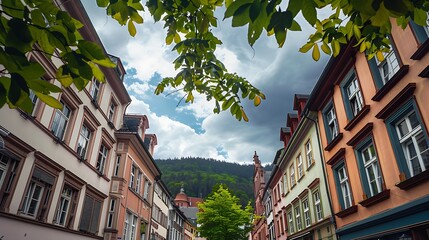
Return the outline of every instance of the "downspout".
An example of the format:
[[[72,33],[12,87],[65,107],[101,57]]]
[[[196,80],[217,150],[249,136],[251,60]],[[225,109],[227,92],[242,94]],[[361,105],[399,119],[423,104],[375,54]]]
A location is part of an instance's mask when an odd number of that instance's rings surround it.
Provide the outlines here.
[[[336,221],[332,204],[332,199],[328,183],[327,175],[325,167],[325,162],[323,153],[321,147],[322,145],[320,137],[320,133],[318,125],[318,119],[315,120],[308,116],[309,111],[307,107],[304,112],[303,116],[314,123],[316,128],[316,132],[319,148],[319,153],[322,160],[323,165],[322,170],[324,179],[324,183],[329,200],[329,206],[331,214],[331,221],[333,224],[335,229],[334,229],[336,236]],[[337,239],[339,239],[337,235]]]

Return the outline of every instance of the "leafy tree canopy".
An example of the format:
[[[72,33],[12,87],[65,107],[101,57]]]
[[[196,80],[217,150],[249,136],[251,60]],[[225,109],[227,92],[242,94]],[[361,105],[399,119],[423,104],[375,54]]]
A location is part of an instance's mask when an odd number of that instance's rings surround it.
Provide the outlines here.
[[[197,223],[201,225],[197,229],[201,236],[206,238],[209,240],[244,240],[248,239],[248,233],[252,230],[253,213],[253,209],[250,205],[250,203],[243,209],[242,209],[238,198],[230,193],[228,189],[225,185],[218,185],[217,189],[214,189],[212,194],[202,203],[198,205],[200,211],[197,215]]]
[[[288,31],[300,31],[301,27],[296,18],[299,12],[315,30],[300,51],[305,52],[312,50],[314,61],[320,58],[320,49],[326,54],[335,56],[339,54],[341,45],[356,39],[355,47],[372,57],[383,58],[382,52],[389,49],[388,37],[393,23],[405,29],[410,19],[421,26],[426,25],[429,2],[424,0],[253,0],[96,0],[99,7],[105,8],[107,14],[123,25],[127,25],[131,37],[136,35],[136,24],[144,23],[139,11],[145,11],[144,3],[155,21],[163,21],[167,32],[165,43],[174,45],[173,49],[179,56],[172,62],[178,72],[176,76],[164,78],[157,86],[154,94],[161,94],[167,86],[183,91],[185,102],[194,102],[194,94],[202,94],[215,102],[214,113],[230,109],[232,115],[239,120],[249,121],[242,106],[242,99],[252,100],[257,107],[266,96],[244,78],[229,72],[215,54],[215,50],[222,42],[211,31],[217,27],[218,20],[214,15],[215,10],[225,6],[224,18],[232,18],[232,27],[248,26],[248,43],[252,46],[263,32],[274,36],[280,48],[284,45]],[[60,103],[49,94],[62,90],[58,87],[40,79],[45,71],[41,66],[28,60],[26,54],[32,51],[42,52],[50,58],[59,58],[65,63],[57,71],[56,77],[64,88],[73,84],[81,91],[93,77],[103,82],[104,77],[98,66],[114,67],[100,48],[93,43],[83,40],[78,31],[82,24],[57,8],[51,0],[3,0],[0,4],[1,8],[0,31],[0,62],[3,66],[0,78],[0,107],[7,103],[12,108],[18,107],[26,111],[31,111],[30,88],[43,101],[54,107],[61,107]],[[318,10],[331,11],[331,15],[325,19],[319,19]]]

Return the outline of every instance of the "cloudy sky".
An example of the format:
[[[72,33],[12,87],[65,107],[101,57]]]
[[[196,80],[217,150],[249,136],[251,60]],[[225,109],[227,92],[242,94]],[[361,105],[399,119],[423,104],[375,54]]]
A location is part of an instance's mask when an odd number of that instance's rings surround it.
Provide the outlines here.
[[[162,28],[162,23],[155,23],[146,10],[143,14],[145,22],[137,27],[137,34],[134,38],[129,35],[126,27],[122,27],[115,21],[107,16],[104,9],[99,9],[93,1],[82,1],[106,49],[110,54],[120,57],[125,64],[127,74],[124,82],[132,100],[126,113],[138,113],[147,115],[150,126],[148,132],[156,134],[159,141],[153,156],[158,159],[196,156],[241,163],[251,163],[255,150],[263,163],[271,163],[277,150],[283,146],[280,140],[280,128],[285,126],[287,113],[292,111],[293,95],[296,93],[309,94],[325,65],[328,57],[324,56],[317,62],[313,62],[310,53],[304,54],[298,52],[299,47],[304,44],[311,30],[307,25],[301,24],[304,32],[289,32],[284,48],[278,48],[274,37],[261,36],[252,49],[248,44],[246,28],[232,28],[229,20],[222,21],[223,13],[219,13],[218,28],[214,32],[224,44],[216,50],[217,57],[223,61],[228,70],[246,78],[266,95],[267,99],[258,107],[253,107],[253,102],[246,102],[244,106],[250,122],[238,122],[228,111],[213,115],[214,102],[206,102],[204,97],[197,97],[193,104],[178,103],[184,93],[171,94],[167,91],[157,97],[153,92],[158,82],[164,77],[175,76],[172,62],[177,56],[165,42],[166,31]]]

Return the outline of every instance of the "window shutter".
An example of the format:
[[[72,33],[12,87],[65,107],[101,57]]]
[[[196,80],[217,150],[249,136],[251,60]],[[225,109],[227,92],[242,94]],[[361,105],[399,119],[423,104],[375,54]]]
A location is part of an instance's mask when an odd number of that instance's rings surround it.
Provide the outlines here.
[[[93,233],[97,233],[98,232],[99,220],[101,209],[101,202],[97,201],[94,201],[94,203],[92,211],[92,218],[91,220],[89,232]]]
[[[377,89],[379,89],[383,87],[383,81],[381,76],[380,71],[377,65],[377,63],[374,56],[372,59],[368,60],[369,67]]]
[[[410,23],[411,27],[415,34],[417,39],[420,44],[424,43],[428,38],[428,34],[427,36],[426,32],[423,27],[418,25],[412,21],[410,21]]]
[[[90,228],[89,227],[91,220],[92,210],[94,203],[94,199],[88,196],[85,196],[84,205],[82,211],[81,219],[80,223],[79,228],[81,231],[89,232]]]

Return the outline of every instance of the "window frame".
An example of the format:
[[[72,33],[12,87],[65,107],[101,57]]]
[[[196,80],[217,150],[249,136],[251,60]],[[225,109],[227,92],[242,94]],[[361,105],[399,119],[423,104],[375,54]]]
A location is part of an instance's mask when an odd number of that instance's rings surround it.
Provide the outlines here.
[[[419,133],[414,134],[410,137],[414,137],[421,133],[425,139],[428,146],[429,139],[427,130],[419,109],[414,99],[415,98],[411,98],[388,117],[385,120],[386,125],[388,132],[389,137],[393,146],[396,161],[399,169],[401,173],[405,175],[406,179],[408,179],[417,176],[412,174],[409,165],[409,161],[406,156],[400,139],[398,134],[397,127],[397,123],[401,121],[408,116],[414,111],[416,118],[420,126]],[[429,168],[424,170],[420,173],[427,171]],[[415,132],[415,129],[411,130]]]
[[[86,185],[86,190],[83,201],[78,229],[79,231],[91,234],[97,235],[100,231],[101,216],[102,216],[104,201],[107,197],[107,196],[100,192],[95,188],[90,185]],[[88,221],[88,229],[81,229],[83,228],[82,224],[84,223],[82,219],[86,219],[84,213],[88,212],[85,208],[85,206],[87,199],[92,199],[92,203],[90,217]],[[97,206],[96,203],[98,203],[100,208],[98,210],[98,216],[97,216],[95,207]],[[95,220],[96,222],[95,231],[92,231],[91,226],[92,228]]]
[[[388,37],[390,43],[391,51],[388,53],[382,55],[384,56],[393,54],[394,55],[398,65],[397,69],[394,73],[390,75],[388,80],[383,79],[383,77],[379,65],[382,64],[388,60],[386,58],[381,62],[379,62],[375,55],[372,59],[368,60],[368,64],[373,78],[373,80],[378,91],[379,90],[390,83],[393,79],[395,75],[399,72],[404,65],[394,42],[390,35]]]
[[[294,219],[293,208],[291,207],[287,210],[288,222],[288,229],[290,234],[293,234],[295,232],[294,223]]]
[[[291,188],[293,188],[296,184],[295,169],[294,163],[292,161],[292,163],[289,167],[289,175],[291,184]]]
[[[362,140],[356,147],[355,152],[356,158],[358,163],[359,171],[361,178],[363,189],[367,197],[372,197],[380,193],[385,189],[384,184],[384,180],[382,170],[381,168],[377,150],[375,145],[373,136],[371,135]],[[375,167],[377,171],[377,175],[375,180],[378,190],[376,193],[374,190],[370,183],[371,183],[370,177],[368,173],[368,167]],[[365,162],[364,151],[370,148],[371,145],[374,150],[374,155],[370,160]]]
[[[303,228],[301,213],[301,209],[299,201],[293,205],[295,221],[297,230],[298,232],[302,230]]]
[[[335,106],[332,100],[323,108],[322,113],[322,115],[325,129],[325,133],[327,140],[328,144],[330,143],[336,138],[340,135],[340,130],[338,122],[337,114],[336,113]],[[331,122],[328,118],[328,115],[331,111],[334,117],[333,119],[333,123],[334,129],[336,129],[336,134],[334,134],[335,132],[332,132],[330,126]]]
[[[340,87],[343,101],[346,112],[347,118],[350,120],[354,119],[361,112],[365,105],[364,97],[361,89],[360,82],[356,69],[352,67],[344,78],[340,84]],[[353,84],[355,87],[355,91],[352,93],[349,92],[349,86]],[[352,99],[355,99],[357,107],[357,109],[353,109]]]
[[[334,172],[334,176],[336,187],[337,193],[339,197],[338,198],[342,210],[348,209],[354,205],[354,202],[352,190],[350,182],[349,176],[346,165],[344,160],[343,160],[337,164],[333,167]],[[346,206],[345,199],[346,201],[346,197],[343,193],[343,189],[342,184],[343,183],[345,182],[348,189],[349,194],[350,198],[349,202]],[[344,172],[347,179],[340,179],[339,176],[339,170],[340,170],[344,168]]]
[[[73,110],[69,107],[69,106],[64,100],[60,100],[61,105],[62,103],[63,109],[55,109],[54,112],[51,125],[50,126],[50,130],[55,137],[60,141],[64,141],[66,134],[69,130],[70,126],[70,122]],[[66,108],[68,111],[68,115],[63,112]],[[64,120],[63,126],[59,126],[61,125],[61,120]]]
[[[297,163],[298,180],[298,181],[302,179],[301,178],[305,175],[304,167],[304,163],[303,160],[302,155],[303,154],[299,153],[296,159]]]
[[[313,188],[311,195],[312,193],[314,209],[315,218],[316,222],[319,222],[323,220],[324,218],[323,206],[322,202],[320,189],[318,187],[314,189]],[[320,211],[318,211],[318,208],[320,208]],[[318,196],[318,198],[315,197]],[[320,212],[320,217],[319,215]]]
[[[314,159],[313,150],[312,146],[311,139],[308,139],[306,143],[305,144],[305,148],[307,164],[307,169],[309,169],[314,163]]]
[[[308,197],[309,196],[306,196],[301,199],[302,204],[304,224],[305,228],[311,226],[312,222],[311,221],[311,212],[310,203]],[[307,205],[307,208],[304,206]]]

